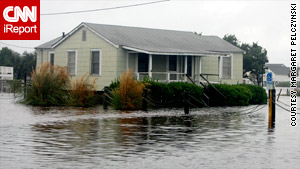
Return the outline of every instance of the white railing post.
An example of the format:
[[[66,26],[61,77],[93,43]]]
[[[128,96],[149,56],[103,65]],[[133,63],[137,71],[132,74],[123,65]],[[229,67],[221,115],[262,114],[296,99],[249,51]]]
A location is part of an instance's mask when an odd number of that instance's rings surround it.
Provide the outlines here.
[[[170,79],[170,73],[168,71],[167,76],[167,83],[169,83]]]
[[[186,78],[187,70],[187,56],[183,56],[186,57],[183,59],[185,59],[184,72],[184,81],[187,81],[187,76]]]
[[[152,77],[152,56],[153,55],[149,54],[149,63],[148,67],[149,65],[148,69],[148,73],[150,80]]]
[[[139,81],[139,73],[136,73],[137,77],[137,81]]]

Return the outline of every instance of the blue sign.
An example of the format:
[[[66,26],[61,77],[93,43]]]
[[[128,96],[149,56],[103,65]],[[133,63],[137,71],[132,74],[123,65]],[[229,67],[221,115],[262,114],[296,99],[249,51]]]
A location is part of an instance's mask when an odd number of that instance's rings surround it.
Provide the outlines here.
[[[267,84],[272,84],[272,74],[273,73],[269,72],[267,74]]]

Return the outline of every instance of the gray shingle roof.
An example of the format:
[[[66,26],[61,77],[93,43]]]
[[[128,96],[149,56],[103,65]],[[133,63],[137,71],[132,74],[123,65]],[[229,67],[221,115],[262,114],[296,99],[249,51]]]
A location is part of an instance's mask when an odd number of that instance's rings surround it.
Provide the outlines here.
[[[111,25],[107,25],[90,23],[83,23],[80,25],[84,25],[91,29],[98,34],[117,46],[122,46],[155,53],[166,53],[189,54],[206,54],[225,53],[229,53],[244,52],[241,49],[216,36],[199,36],[191,32],[168,30],[156,29],[133,27]],[[59,42],[53,40],[52,45],[58,42],[56,45],[62,42],[63,40]],[[42,46],[46,44],[40,45]]]
[[[37,49],[51,49],[53,44],[54,44],[59,41],[62,37],[61,35],[60,37],[58,37],[47,42],[36,47],[34,48]]]
[[[277,75],[288,75],[290,72],[289,68],[287,67],[283,64],[266,64],[266,65],[271,71]]]
[[[113,43],[117,45],[130,47],[147,51],[154,52],[169,53],[167,52],[184,53],[197,53],[230,52],[244,52],[241,49],[216,36],[200,36],[196,35],[192,32],[178,31],[170,30],[154,29],[133,27],[119,26],[88,23],[83,23]]]

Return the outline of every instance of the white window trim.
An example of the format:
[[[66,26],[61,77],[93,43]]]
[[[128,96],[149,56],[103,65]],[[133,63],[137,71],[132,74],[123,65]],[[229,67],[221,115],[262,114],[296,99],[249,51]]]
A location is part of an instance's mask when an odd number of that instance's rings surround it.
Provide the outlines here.
[[[77,50],[67,50],[67,54],[66,58],[67,62],[66,61],[68,67],[68,52],[75,52],[75,74],[70,76],[76,76],[77,74]]]
[[[55,52],[52,51],[48,53],[50,54],[48,55],[49,59],[48,60],[51,65],[51,54],[54,54],[54,59],[55,57]],[[53,65],[54,65],[54,64],[53,63]]]
[[[97,75],[101,76],[102,74],[102,70],[101,72],[102,68],[102,50],[100,49],[91,49],[90,52],[90,58],[91,56],[90,63],[90,69],[91,73],[89,74],[93,75]],[[98,51],[99,53],[99,74],[92,74],[92,70],[91,72],[92,68],[92,52],[95,52],[93,51]]]
[[[231,75],[230,79],[233,79],[233,67],[234,69],[233,62],[233,54],[230,54],[231,60]]]

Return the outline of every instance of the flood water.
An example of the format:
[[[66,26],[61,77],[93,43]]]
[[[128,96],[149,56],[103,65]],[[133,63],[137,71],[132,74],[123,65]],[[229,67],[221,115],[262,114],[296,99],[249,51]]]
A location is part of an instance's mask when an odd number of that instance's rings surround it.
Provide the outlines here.
[[[276,116],[276,124],[274,130],[268,130],[267,106],[258,111],[246,114],[240,111],[253,108],[255,106],[227,108],[212,108],[192,109],[190,116],[184,116],[183,109],[162,109],[150,111],[146,113],[140,111],[124,112],[112,110],[104,111],[102,107],[89,108],[55,107],[47,108],[33,107],[15,103],[13,97],[8,95],[0,95],[0,168],[118,168],[131,169],[164,168],[168,169],[181,168],[250,168],[254,169],[267,168],[287,168],[291,169],[300,167],[300,114],[296,115],[298,124],[295,128],[290,126],[290,113],[277,107]],[[289,97],[281,97],[280,100],[285,103],[289,103]]]

